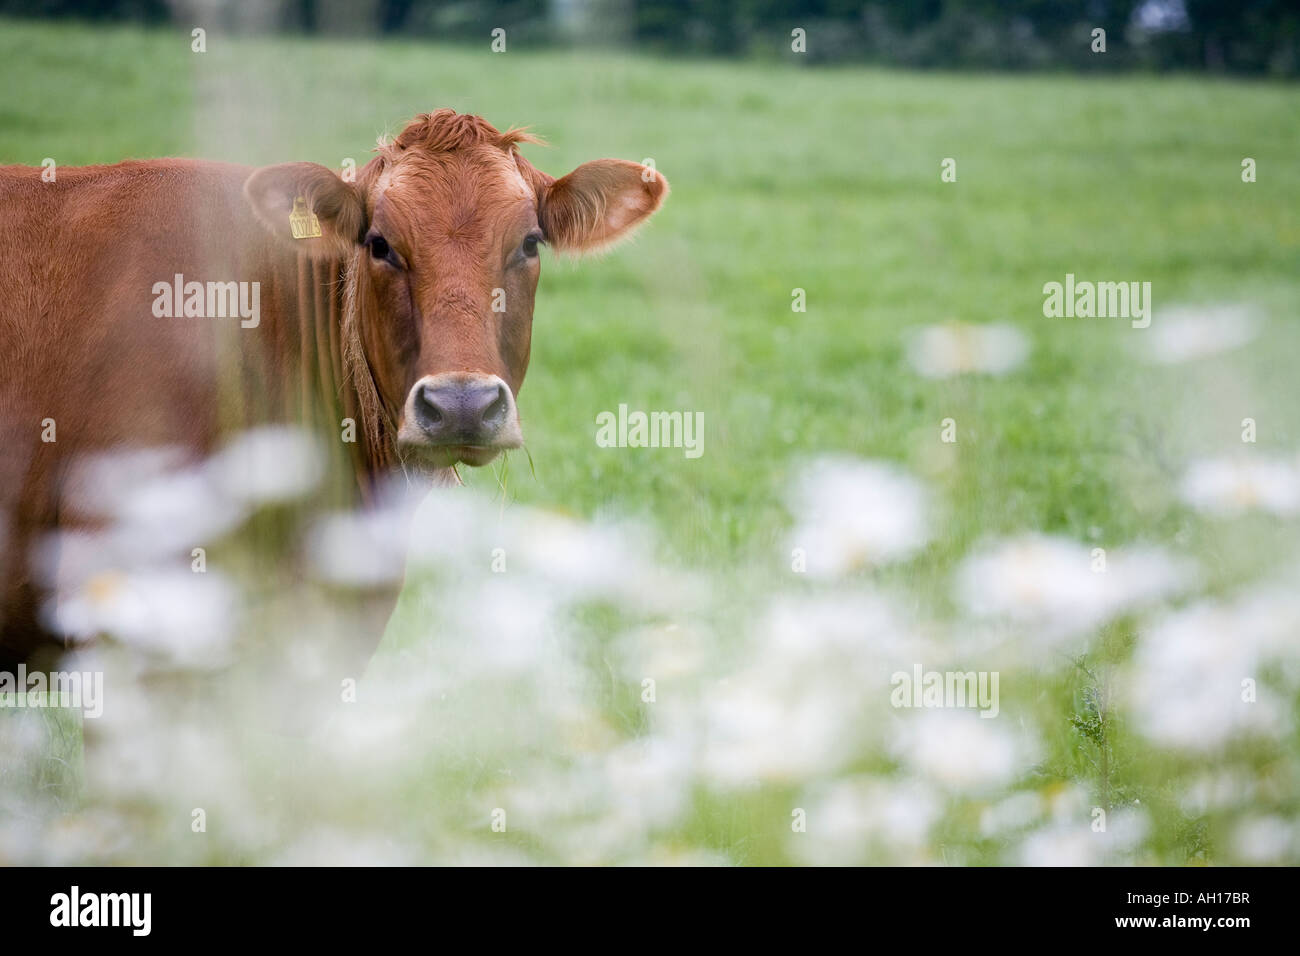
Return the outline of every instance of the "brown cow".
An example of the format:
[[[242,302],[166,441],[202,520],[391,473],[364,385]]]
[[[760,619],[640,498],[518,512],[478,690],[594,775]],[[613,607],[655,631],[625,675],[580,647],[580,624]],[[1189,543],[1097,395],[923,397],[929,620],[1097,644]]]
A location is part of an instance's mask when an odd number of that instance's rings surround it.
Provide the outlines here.
[[[270,421],[308,423],[331,441],[339,456],[335,469],[362,501],[395,464],[449,477],[458,462],[479,466],[523,442],[516,402],[528,365],[540,244],[578,254],[623,239],[659,207],[669,188],[659,172],[632,162],[608,159],[585,163],[559,180],[540,172],[518,153],[518,144],[536,141],[520,130],[500,132],[479,117],[444,110],[418,116],[349,182],[322,166],[303,162],[259,168],[174,159],[59,169],[52,183],[31,167],[0,167],[0,221],[8,248],[0,263],[0,532],[5,541],[0,578],[0,667],[29,658],[49,636],[42,626],[40,589],[28,568],[28,554],[47,532],[82,520],[62,491],[71,462],[100,451],[178,445],[204,455],[232,428]],[[340,423],[351,417],[359,425],[356,443],[340,448]],[[221,312],[239,311],[235,319],[212,317],[213,290]]]

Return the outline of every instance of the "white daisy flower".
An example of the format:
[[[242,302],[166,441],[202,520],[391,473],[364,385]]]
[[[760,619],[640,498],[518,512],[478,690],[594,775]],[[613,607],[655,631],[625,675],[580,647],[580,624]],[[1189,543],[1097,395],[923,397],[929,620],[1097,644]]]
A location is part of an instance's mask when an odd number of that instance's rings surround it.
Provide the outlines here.
[[[1016,865],[1032,867],[1070,866],[1075,867],[1114,865],[1133,862],[1133,855],[1139,852],[1150,827],[1147,817],[1140,811],[1125,807],[1112,810],[1106,817],[1104,830],[1095,828],[1095,821],[1091,813],[1071,819],[1058,819],[1028,834],[1014,852]]]
[[[1292,608],[1253,597],[1230,605],[1203,602],[1171,614],[1143,631],[1132,660],[1127,695],[1137,728],[1147,738],[1163,746],[1190,751],[1213,751],[1240,735],[1276,736],[1286,730],[1287,707],[1259,683],[1261,665],[1277,656],[1300,624]]]
[[[1176,364],[1195,360],[1244,346],[1255,338],[1261,326],[1258,314],[1249,306],[1230,305],[1209,307],[1181,307],[1156,311],[1150,330],[1142,338],[1150,361],[1161,364]]]
[[[789,504],[797,522],[789,538],[789,552],[796,562],[801,554],[808,574],[818,577],[836,577],[859,567],[906,559],[921,548],[929,538],[929,495],[918,481],[891,464],[829,456],[814,462],[794,484]]]
[[[1189,565],[1154,549],[1114,550],[1092,549],[1067,539],[1037,534],[1028,534],[992,543],[965,559],[957,573],[957,592],[960,603],[976,618],[1003,620],[1031,628],[1047,648],[1055,647],[1068,638],[1089,632],[1119,613],[1154,602],[1185,587],[1192,576]]]
[[[787,838],[787,846],[792,856],[806,865],[848,866],[867,863],[924,862],[926,845],[931,829],[942,814],[943,796],[925,782],[909,779],[898,780],[863,776],[835,780],[802,796],[800,809],[805,811],[805,831],[791,833]]]
[[[924,377],[939,379],[967,373],[1003,375],[1020,366],[1029,354],[1029,342],[1018,329],[1008,324],[977,325],[954,321],[922,328],[909,338],[907,352],[909,360],[915,370]]]
[[[1262,456],[1236,459],[1209,459],[1193,462],[1186,472],[1179,486],[1180,497],[1193,508],[1217,517],[1234,517],[1250,511],[1261,511],[1283,517],[1292,516],[1300,512],[1300,467],[1295,460]]]
[[[1249,817],[1239,822],[1233,829],[1230,839],[1231,850],[1239,860],[1248,865],[1294,864],[1300,851],[1300,829],[1295,822],[1276,815]]]
[[[896,757],[914,772],[948,789],[968,794],[984,792],[1002,787],[1030,770],[1036,754],[1036,747],[1028,738],[1008,727],[1005,721],[981,719],[973,710],[934,710],[912,711],[898,719],[891,746]]]
[[[233,638],[239,605],[237,588],[216,570],[197,575],[188,569],[152,568],[126,571],[106,570],[89,576],[71,588],[54,594],[44,606],[44,621],[52,630],[70,639],[86,641],[100,634],[108,634],[137,649],[156,654],[177,665],[199,667],[224,665]]]
[[[210,464],[215,479],[222,490],[234,499],[252,504],[279,503],[298,499],[317,486],[323,474],[325,457],[314,439],[306,430],[294,427],[273,425],[254,428],[241,433],[228,445],[214,456]]]

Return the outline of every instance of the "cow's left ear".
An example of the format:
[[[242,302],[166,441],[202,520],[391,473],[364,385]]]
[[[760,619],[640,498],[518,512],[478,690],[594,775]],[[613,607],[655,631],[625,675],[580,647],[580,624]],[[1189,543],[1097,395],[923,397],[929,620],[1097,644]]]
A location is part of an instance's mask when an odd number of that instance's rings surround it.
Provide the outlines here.
[[[277,237],[316,258],[335,258],[350,255],[363,238],[365,227],[365,210],[361,195],[354,185],[344,182],[339,175],[319,164],[299,162],[263,167],[255,171],[244,184],[244,192],[259,218]]]
[[[557,181],[543,175],[534,180],[538,191],[540,224],[548,242],[559,252],[583,253],[597,250],[625,238],[659,208],[669,191],[667,179],[655,169],[625,160],[604,159],[585,163]]]

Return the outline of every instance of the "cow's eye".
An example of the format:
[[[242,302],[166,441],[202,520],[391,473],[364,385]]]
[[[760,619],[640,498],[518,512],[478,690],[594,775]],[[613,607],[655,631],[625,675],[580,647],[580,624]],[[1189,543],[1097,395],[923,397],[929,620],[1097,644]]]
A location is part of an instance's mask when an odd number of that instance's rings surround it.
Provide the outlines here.
[[[376,232],[371,232],[364,241],[369,250],[371,258],[377,262],[382,262],[396,269],[401,270],[405,269],[405,264],[401,257],[390,245],[383,236]]]
[[[529,258],[537,258],[539,245],[544,241],[544,237],[541,232],[534,232],[526,236],[523,242],[522,247],[523,254]]]

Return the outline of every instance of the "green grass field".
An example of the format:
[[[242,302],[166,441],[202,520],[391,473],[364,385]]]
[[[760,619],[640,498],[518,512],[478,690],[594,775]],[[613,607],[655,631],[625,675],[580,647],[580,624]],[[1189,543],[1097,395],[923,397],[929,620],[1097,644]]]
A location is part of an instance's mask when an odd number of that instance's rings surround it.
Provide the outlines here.
[[[552,145],[525,147],[531,161],[555,175],[593,157],[651,158],[673,185],[668,203],[635,241],[593,261],[561,262],[545,253],[530,372],[519,399],[530,453],[465,479],[506,510],[535,506],[585,519],[632,518],[654,529],[658,562],[719,589],[698,617],[740,655],[768,594],[784,591],[816,601],[822,591],[790,573],[788,491],[810,458],[830,452],[897,463],[933,489],[937,526],[928,544],[908,560],[852,572],[840,588],[882,588],[923,619],[953,620],[955,570],[982,541],[1034,530],[1096,547],[1156,546],[1196,562],[1205,599],[1223,598],[1296,562],[1296,521],[1255,513],[1219,521],[1180,502],[1176,484],[1190,460],[1241,454],[1242,419],[1255,419],[1259,436],[1247,454],[1294,457],[1300,447],[1296,375],[1300,362],[1300,94],[1294,86],[1190,78],[950,75],[652,59],[611,53],[508,51],[416,44],[209,37],[207,54],[191,54],[188,34],[8,22],[0,22],[0,163],[75,165],[178,154],[262,165],[292,160],[365,163],[376,137],[437,106],[480,114],[499,127],[528,125]],[[1300,813],[1299,736],[1291,723],[1274,739],[1208,755],[1173,754],[1140,740],[1118,709],[1089,724],[1101,674],[1130,660],[1140,623],[1124,616],[1097,630],[1077,667],[1026,668],[1016,684],[1005,678],[1003,713],[1037,727],[1042,746],[1019,790],[1049,795],[1074,787],[1092,804],[1146,808],[1148,832],[1135,859],[1166,863],[1248,861],[1237,828]],[[638,859],[712,852],[731,862],[790,862],[789,821],[804,783],[787,779],[736,793],[691,783],[686,807],[630,855]],[[950,321],[1012,324],[1030,343],[1028,359],[1008,374],[924,379],[906,359],[909,333]],[[1154,365],[1142,356],[1165,308],[1248,305],[1265,323],[1252,345],[1191,363]],[[994,795],[951,795],[919,851],[864,850],[865,860],[1015,862],[1015,846],[979,827]],[[1072,273],[1082,279],[1150,281],[1156,314],[1151,329],[1133,329],[1125,318],[1044,318],[1042,286]],[[601,449],[594,442],[596,414],[619,407],[702,411],[706,425],[702,458],[669,449]],[[577,614],[577,633],[587,634],[602,726],[629,740],[647,729],[635,712],[635,680],[603,678],[606,642],[630,629],[620,609],[595,605]],[[415,807],[431,792],[448,804],[485,783],[494,762],[461,749],[374,799]],[[520,858],[621,860],[622,850],[590,851],[575,829],[570,842],[522,834],[509,843]],[[1208,815],[1187,810],[1186,791],[1205,775],[1248,779],[1250,796]],[[420,583],[413,585],[379,658],[395,659],[422,639]],[[889,780],[904,774],[884,743],[847,766]],[[454,858],[452,811],[421,845]],[[1282,666],[1283,707],[1295,712],[1294,674]],[[955,419],[957,444],[940,443],[941,422]],[[1241,181],[1243,157],[1257,161],[1257,182]],[[943,159],[956,159],[957,182],[941,182]],[[806,312],[791,311],[792,289],[806,291]],[[207,858],[259,858],[245,847]],[[1300,830],[1283,858],[1300,860]],[[525,775],[519,757],[498,760]]]

